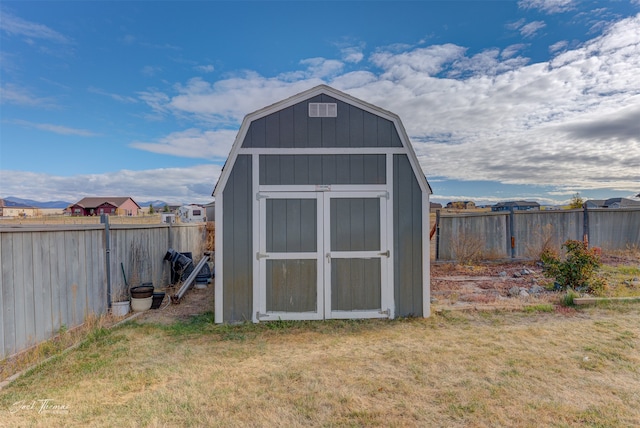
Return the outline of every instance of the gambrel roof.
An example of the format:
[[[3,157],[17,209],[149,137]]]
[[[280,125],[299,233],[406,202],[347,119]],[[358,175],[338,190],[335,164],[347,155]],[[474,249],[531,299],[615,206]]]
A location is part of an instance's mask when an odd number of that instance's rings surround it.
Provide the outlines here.
[[[324,95],[351,106],[355,107],[392,123],[399,138],[398,146],[404,148],[420,187],[422,191],[431,194],[432,190],[424,174],[399,116],[393,113],[344,93],[326,85],[320,85],[308,90],[246,115],[237,135],[213,192],[215,198],[224,188],[231,172],[232,167],[241,148],[247,148],[247,145],[254,147],[256,143],[251,139],[250,131],[252,123],[258,123],[262,119],[300,103],[314,99]],[[327,150],[335,149],[337,147],[327,147]],[[280,147],[281,151],[287,148]],[[249,141],[248,145],[245,141]]]

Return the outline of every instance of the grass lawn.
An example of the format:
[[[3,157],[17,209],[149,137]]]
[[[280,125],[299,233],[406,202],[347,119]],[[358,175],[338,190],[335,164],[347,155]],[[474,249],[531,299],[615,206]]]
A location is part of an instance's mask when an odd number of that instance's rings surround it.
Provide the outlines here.
[[[563,307],[552,311],[443,313],[427,319],[305,322],[279,322],[256,325],[214,326],[211,314],[194,317],[191,321],[164,325],[132,322],[113,329],[96,328],[81,346],[25,374],[0,392],[0,426],[448,426],[533,426],[640,426],[640,304],[615,304],[576,309]]]

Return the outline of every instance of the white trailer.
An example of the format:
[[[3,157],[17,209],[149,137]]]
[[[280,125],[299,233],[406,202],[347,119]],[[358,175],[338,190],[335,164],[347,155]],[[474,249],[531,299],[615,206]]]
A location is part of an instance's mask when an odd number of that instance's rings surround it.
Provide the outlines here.
[[[189,205],[187,206],[182,206],[178,209],[177,214],[179,218],[181,223],[185,223],[206,222],[206,212],[204,208],[200,206],[194,205]]]

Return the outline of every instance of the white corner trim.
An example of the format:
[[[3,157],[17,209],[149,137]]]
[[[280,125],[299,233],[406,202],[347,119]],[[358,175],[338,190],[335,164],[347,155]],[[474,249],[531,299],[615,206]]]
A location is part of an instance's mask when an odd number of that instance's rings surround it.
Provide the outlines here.
[[[423,307],[423,317],[428,318],[431,313],[430,275],[430,202],[428,193],[422,193],[422,249],[423,255],[422,266],[423,264],[422,273]]]
[[[216,220],[215,225],[215,235],[214,270],[215,274],[214,279],[214,298],[215,302],[214,309],[214,321],[219,324],[224,322],[223,317],[223,243],[223,191],[219,195],[216,199],[215,210],[215,216]]]

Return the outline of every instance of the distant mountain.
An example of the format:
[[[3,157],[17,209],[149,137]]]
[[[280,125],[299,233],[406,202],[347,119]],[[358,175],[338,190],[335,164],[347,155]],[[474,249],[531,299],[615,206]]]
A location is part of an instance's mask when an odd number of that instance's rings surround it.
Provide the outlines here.
[[[166,202],[158,200],[154,201],[142,202],[138,202],[138,204],[141,208],[145,208],[151,206],[149,205],[153,205],[154,208],[163,207],[168,204]]]
[[[0,198],[4,200],[6,207],[24,207],[47,208],[54,208],[59,209],[68,207],[71,203],[63,201],[50,201],[42,202],[33,200],[25,199],[14,197],[9,197],[5,198]]]

